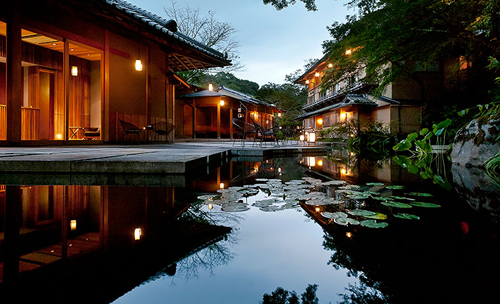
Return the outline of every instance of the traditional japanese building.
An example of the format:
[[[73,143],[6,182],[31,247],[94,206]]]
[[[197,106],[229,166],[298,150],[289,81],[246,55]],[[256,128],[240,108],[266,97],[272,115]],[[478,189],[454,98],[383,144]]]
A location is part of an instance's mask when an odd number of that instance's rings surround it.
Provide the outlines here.
[[[190,93],[179,96],[177,105],[178,113],[178,119],[182,118],[184,122],[183,129],[176,130],[178,136],[198,138],[233,138],[234,130],[231,121],[234,118],[239,118],[249,123],[252,121],[261,125],[266,129],[273,127],[276,118],[282,111],[278,109],[275,105],[267,103],[235,90],[221,86],[214,90],[207,89],[199,90],[199,88],[193,88]]]
[[[178,32],[176,22],[164,19],[122,0],[24,0],[5,3],[0,13],[0,145],[18,145],[74,143],[81,139],[95,139],[91,141],[78,141],[82,143],[120,142],[138,139],[128,136],[119,120],[133,124],[140,129],[159,122],[182,123],[175,120],[175,86],[183,82],[173,73],[180,71],[218,67],[230,65],[227,56],[200,43]],[[145,140],[148,132],[145,128],[138,138]]]
[[[363,82],[365,71],[362,67],[341,80],[325,89],[322,85],[322,78],[326,71],[333,68],[332,64],[328,62],[328,54],[321,59],[302,75],[296,79],[295,83],[307,85],[308,89],[308,99],[306,104],[303,108],[303,112],[299,117],[303,122],[303,127],[306,132],[314,132],[326,129],[336,124],[353,119],[357,121],[360,126],[373,122],[378,122],[388,127],[391,133],[398,134],[407,134],[421,129],[422,117],[422,102],[419,89],[410,81],[401,80],[390,84],[383,95],[379,97],[375,97],[369,94],[379,84]],[[442,85],[442,73],[438,70],[424,70],[426,82]],[[437,99],[440,92],[436,86],[430,86],[428,97]]]

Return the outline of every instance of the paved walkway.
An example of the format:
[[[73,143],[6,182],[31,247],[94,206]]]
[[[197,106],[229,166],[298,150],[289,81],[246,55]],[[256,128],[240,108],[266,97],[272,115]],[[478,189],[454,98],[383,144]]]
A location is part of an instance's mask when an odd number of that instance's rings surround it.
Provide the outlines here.
[[[265,157],[287,155],[295,155],[299,153],[324,153],[328,147],[324,145],[306,146],[296,143],[290,143],[285,146],[276,147],[269,143],[263,147],[254,147],[251,142],[247,142],[243,148],[239,142],[234,147],[232,141],[214,141],[178,142],[174,144],[150,145],[138,145],[62,146],[40,147],[0,147],[0,174],[24,173],[79,174],[188,174],[212,164],[219,164],[230,157]]]

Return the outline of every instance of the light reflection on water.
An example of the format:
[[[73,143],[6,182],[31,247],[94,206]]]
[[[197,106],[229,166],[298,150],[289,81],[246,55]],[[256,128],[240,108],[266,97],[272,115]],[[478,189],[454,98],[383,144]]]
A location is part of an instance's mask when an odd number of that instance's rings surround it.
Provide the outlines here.
[[[341,301],[349,286],[362,297],[374,287],[381,291],[378,295],[390,303],[427,303],[451,300],[464,303],[473,298],[482,298],[485,304],[497,299],[495,289],[480,288],[500,283],[498,226],[473,210],[451,192],[447,192],[386,160],[371,162],[356,159],[353,155],[342,152],[324,157],[320,156],[260,161],[240,159],[196,179],[191,186],[183,188],[161,187],[61,186],[4,186],[0,187],[1,223],[6,235],[2,242],[2,281],[18,276],[15,268],[38,271],[25,271],[19,276],[37,280],[46,277],[43,270],[50,266],[60,272],[49,277],[61,287],[55,289],[67,299],[84,290],[90,290],[72,302],[77,303],[91,300],[95,303],[259,303],[264,293],[271,293],[278,287],[301,294],[309,284],[319,284],[317,295],[321,303]],[[256,183],[263,184],[266,179],[301,180],[305,175],[326,181],[332,178],[363,185],[365,190],[379,191],[381,196],[402,195],[411,191],[429,192],[435,195],[429,200],[442,206],[437,209],[411,209],[422,218],[417,221],[397,219],[392,215],[408,211],[385,206],[371,196],[367,199],[348,199],[349,204],[329,205],[275,203],[272,207],[262,203],[252,206],[257,201],[269,199],[269,193],[262,189],[247,197],[240,197],[241,203],[224,204],[215,200],[209,209],[209,203],[195,200],[199,196],[217,193],[220,187],[239,187]],[[337,225],[320,214],[325,212],[343,211],[360,208],[387,214],[389,227],[381,229]],[[345,192],[338,191],[338,186],[322,186],[328,197],[345,200]],[[107,252],[108,259],[86,258],[89,252],[93,254]],[[406,185],[406,190],[388,190],[383,188],[391,184]],[[19,243],[20,258],[9,249],[14,242]],[[81,264],[61,265],[60,261],[74,261],[75,256],[82,260]],[[141,240],[134,240],[134,232],[141,228]],[[41,289],[25,284],[21,291]],[[21,215],[21,222],[11,220],[11,214]],[[372,181],[380,182],[385,186],[365,186]],[[101,265],[101,272],[88,265]],[[9,203],[16,200],[23,201],[19,206]],[[460,295],[451,292],[457,288],[462,291]],[[77,284],[70,284],[67,279],[74,279]],[[221,227],[232,227],[231,233]],[[434,292],[432,300],[425,295]],[[0,284],[3,293],[7,284]]]

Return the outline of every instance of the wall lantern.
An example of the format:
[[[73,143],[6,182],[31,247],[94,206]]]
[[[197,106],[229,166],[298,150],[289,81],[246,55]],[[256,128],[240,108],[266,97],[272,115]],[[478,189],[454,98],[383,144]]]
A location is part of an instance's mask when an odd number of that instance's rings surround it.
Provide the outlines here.
[[[282,117],[282,113],[280,112],[276,115],[280,118]]]
[[[316,139],[315,133],[311,133],[310,132],[309,137],[308,141],[311,143],[314,143]]]
[[[308,84],[311,82],[308,80],[306,80],[305,83]]]
[[[134,239],[137,241],[141,239],[142,233],[142,229],[140,228],[136,228],[134,231]]]
[[[135,69],[138,71],[142,71],[143,69],[142,61],[138,59],[137,61],[136,59],[135,65]]]
[[[329,63],[328,66],[328,68],[333,68],[333,64],[331,63]]]
[[[220,183],[220,189],[224,189],[224,185],[225,187],[224,183]]]
[[[210,83],[208,86],[208,90],[211,91],[213,91],[213,84]]]
[[[319,77],[320,75],[319,71],[318,73],[317,71],[315,74],[315,77]]]
[[[318,124],[321,125],[322,125],[323,121],[322,118],[318,118],[317,121]]]
[[[77,226],[77,221],[75,220],[71,220],[70,223],[70,227],[71,231],[75,231]]]
[[[74,76],[78,76],[78,67],[76,66],[72,66],[71,71],[71,75]]]
[[[222,98],[219,102],[220,106],[224,106],[225,103],[223,99]]]
[[[323,160],[318,160],[317,165],[321,167],[322,165],[323,167]]]
[[[351,55],[352,51],[353,50],[350,49],[346,50],[345,55]]]
[[[299,137],[300,142],[301,141],[304,141],[304,136],[302,133]]]

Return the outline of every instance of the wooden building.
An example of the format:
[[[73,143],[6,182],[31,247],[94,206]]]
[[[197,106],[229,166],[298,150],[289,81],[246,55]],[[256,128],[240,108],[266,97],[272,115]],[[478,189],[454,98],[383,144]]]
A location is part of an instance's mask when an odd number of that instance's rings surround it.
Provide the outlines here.
[[[162,18],[121,0],[22,0],[6,2],[0,13],[0,145],[25,145],[137,141],[137,137],[127,136],[119,120],[131,123],[140,128],[160,122],[168,122],[175,125],[175,86],[181,83],[174,73],[178,71],[226,66],[231,64],[226,56],[178,32],[175,21]],[[148,131],[144,130],[139,136],[140,140],[146,140]],[[81,139],[94,139],[87,142]]]
[[[200,90],[192,89],[193,92],[179,96],[177,104],[178,116],[184,120],[183,129],[177,129],[177,136],[181,137],[204,138],[233,138],[234,131],[231,121],[234,118],[240,118],[250,123],[252,120],[261,125],[266,129],[272,127],[275,121],[275,117],[281,112],[275,105],[267,103],[235,90],[233,90],[222,86],[213,90]]]

